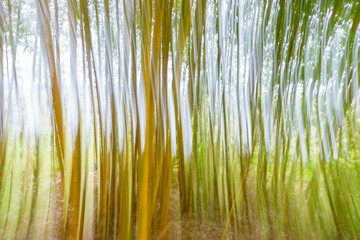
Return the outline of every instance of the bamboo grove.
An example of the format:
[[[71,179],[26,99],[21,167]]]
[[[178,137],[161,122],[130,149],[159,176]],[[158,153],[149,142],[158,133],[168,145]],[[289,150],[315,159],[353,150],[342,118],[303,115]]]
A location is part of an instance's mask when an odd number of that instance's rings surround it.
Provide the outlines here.
[[[84,0],[0,0],[0,239],[7,239],[322,239],[360,239],[360,89],[360,2],[356,0]]]

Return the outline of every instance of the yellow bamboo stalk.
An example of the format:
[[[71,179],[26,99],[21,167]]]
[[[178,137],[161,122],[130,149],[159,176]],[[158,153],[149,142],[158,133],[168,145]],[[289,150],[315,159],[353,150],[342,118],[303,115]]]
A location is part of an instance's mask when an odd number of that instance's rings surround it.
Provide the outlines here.
[[[188,201],[186,185],[185,176],[184,154],[183,143],[182,130],[182,126],[180,106],[180,90],[181,68],[183,60],[184,49],[187,38],[189,36],[190,32],[191,8],[189,0],[181,0],[181,5],[180,24],[178,32],[178,38],[176,42],[176,46],[177,56],[174,68],[175,68],[175,73],[174,77],[175,81],[173,82],[174,102],[175,111],[177,139],[179,156],[179,183],[180,193],[181,211],[185,213],[188,209]]]
[[[80,101],[78,91],[77,77],[76,50],[76,29],[77,21],[76,19],[77,5],[76,1],[72,0],[68,0],[69,31],[70,35],[70,40],[71,50],[70,54],[71,68],[71,75],[73,83],[75,87],[76,95],[76,103],[78,107],[78,121],[77,132],[75,138],[75,143],[74,150],[72,154],[71,180],[70,185],[69,205],[66,224],[66,237],[69,239],[81,239],[83,232],[83,219],[80,218],[80,206],[81,184],[81,156],[82,158],[81,149],[81,114]]]
[[[71,181],[70,188],[69,205],[67,218],[66,235],[67,239],[82,239],[83,229],[83,223],[80,219],[80,205],[81,183],[81,124],[79,124],[79,129],[77,133],[75,144],[75,148],[72,156]]]
[[[151,219],[149,215],[150,207],[149,203],[150,185],[150,163],[153,159],[153,148],[154,106],[152,96],[150,73],[150,58],[151,36],[152,5],[152,0],[145,0],[142,2],[141,11],[142,16],[141,18],[142,32],[141,30],[142,38],[141,51],[142,53],[141,58],[143,82],[145,86],[146,102],[146,127],[144,151],[139,162],[138,169],[138,204],[137,221],[138,225],[137,232],[137,238],[141,240],[145,240],[149,239]]]
[[[162,168],[160,192],[159,193],[160,207],[160,211],[158,225],[158,233],[166,239],[167,237],[168,213],[170,202],[171,178],[173,169],[171,147],[171,143],[170,128],[169,115],[167,110],[168,106],[167,99],[167,80],[168,63],[169,49],[171,38],[171,31],[168,30],[171,29],[171,20],[173,5],[173,0],[164,0],[164,14],[162,26],[162,77],[163,89],[164,111],[166,111],[166,120],[165,125],[166,132],[163,133],[166,139],[164,149],[165,152],[163,157]]]
[[[49,4],[48,0],[37,0],[37,7],[42,45],[45,51],[50,75],[51,83],[52,99],[54,116],[55,120],[56,142],[56,147],[58,155],[59,164],[63,185],[64,183],[64,141],[63,114],[61,99],[60,79],[58,79],[55,61],[50,23],[51,21],[50,17]]]

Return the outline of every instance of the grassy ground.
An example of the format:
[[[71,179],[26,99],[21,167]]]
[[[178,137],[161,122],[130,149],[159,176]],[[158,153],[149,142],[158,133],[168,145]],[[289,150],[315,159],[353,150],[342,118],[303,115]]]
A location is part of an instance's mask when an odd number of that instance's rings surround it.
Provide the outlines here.
[[[154,232],[150,235],[155,239],[220,239],[353,239],[358,237],[360,201],[359,195],[360,189],[360,181],[359,162],[355,159],[348,161],[340,160],[329,163],[313,160],[301,169],[300,162],[290,161],[284,181],[280,181],[276,193],[274,188],[272,174],[273,168],[269,168],[267,182],[261,185],[257,181],[257,169],[256,161],[252,162],[246,182],[247,196],[245,202],[240,188],[233,187],[239,190],[234,196],[233,202],[228,211],[224,211],[210,199],[210,195],[201,197],[201,208],[196,211],[192,210],[186,213],[181,213],[180,208],[179,187],[177,177],[178,169],[174,168],[170,195],[169,220],[166,229],[161,232]],[[9,146],[7,154],[7,163],[2,180],[0,214],[1,238],[6,239],[19,238],[42,239],[55,238],[61,240],[64,236],[64,229],[65,209],[61,178],[49,144],[45,144],[50,138],[44,135],[41,139],[41,151],[38,159],[36,151],[27,152],[31,146],[27,145],[19,138],[15,141],[9,140]],[[99,236],[95,228],[97,208],[96,200],[97,192],[97,172],[91,168],[87,182],[84,233],[84,239],[90,239]],[[33,171],[36,164],[36,159],[40,160],[38,176],[34,178]],[[234,171],[234,184],[241,184],[236,179],[236,171]],[[135,218],[133,223],[134,233],[137,226]],[[353,150],[349,153],[357,155]],[[36,186],[38,193],[35,197]],[[156,212],[160,210],[158,205]]]

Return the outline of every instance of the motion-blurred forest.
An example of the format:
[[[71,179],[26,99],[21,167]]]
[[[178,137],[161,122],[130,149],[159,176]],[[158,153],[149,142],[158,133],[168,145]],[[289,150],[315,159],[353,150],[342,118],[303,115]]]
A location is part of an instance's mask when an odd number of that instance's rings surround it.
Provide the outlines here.
[[[360,0],[0,0],[0,239],[310,239],[360,239],[360,25]]]

